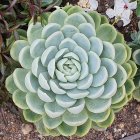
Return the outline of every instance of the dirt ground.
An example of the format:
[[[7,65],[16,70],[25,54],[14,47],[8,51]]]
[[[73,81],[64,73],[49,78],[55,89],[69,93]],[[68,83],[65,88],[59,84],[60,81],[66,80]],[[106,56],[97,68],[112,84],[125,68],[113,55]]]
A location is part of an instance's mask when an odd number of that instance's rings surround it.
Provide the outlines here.
[[[140,105],[138,102],[134,101],[133,101],[128,105],[120,112],[116,115],[116,117],[115,121],[112,126],[105,131],[103,132],[98,132],[94,130],[90,130],[90,131],[86,136],[82,138],[72,137],[67,138],[62,136],[54,138],[52,137],[43,137],[38,133],[36,131],[33,125],[32,124],[28,124],[25,122],[23,120],[16,107],[9,102],[3,106],[0,111],[0,140],[119,140],[122,138],[135,134],[140,133]],[[140,138],[136,140],[140,140]],[[134,139],[130,139],[128,140],[132,140]]]
[[[67,138],[62,136],[54,138],[52,137],[43,137],[38,133],[33,125],[25,122],[21,115],[20,110],[17,109],[10,100],[8,102],[4,103],[4,104],[0,109],[0,140],[119,140],[125,137],[127,138],[129,136],[137,134],[139,138],[134,138],[134,136],[126,140],[140,140],[140,103],[134,100],[127,105],[123,110],[116,115],[116,117],[115,121],[112,126],[105,131],[103,132],[98,132],[94,130],[90,130],[90,131],[86,136],[82,138],[72,137]],[[134,12],[132,17],[132,21],[128,26],[124,27],[122,26],[122,22],[115,24],[115,26],[120,32],[124,34],[126,41],[130,41],[130,33],[135,30],[137,29],[137,22],[138,20]],[[98,12],[105,14],[105,12],[107,8],[112,6],[113,4],[113,0],[98,0],[99,2]],[[72,4],[77,4],[78,0],[67,0],[63,1],[62,6],[69,2]],[[111,22],[109,23],[113,23],[113,19],[109,21]]]

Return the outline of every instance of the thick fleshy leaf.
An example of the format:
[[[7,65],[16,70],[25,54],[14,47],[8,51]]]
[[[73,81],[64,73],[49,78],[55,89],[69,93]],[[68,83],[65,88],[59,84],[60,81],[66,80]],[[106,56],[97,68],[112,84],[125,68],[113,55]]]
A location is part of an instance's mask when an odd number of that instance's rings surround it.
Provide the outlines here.
[[[70,126],[66,124],[63,122],[62,124],[57,127],[57,129],[61,135],[66,136],[70,136],[75,134],[77,129],[76,125],[74,128],[74,126]]]
[[[115,94],[117,90],[117,84],[115,79],[113,78],[109,78],[105,84],[104,86],[105,88],[104,92],[101,97],[103,99],[108,99],[115,95]]]
[[[107,70],[109,78],[110,77],[114,76],[116,74],[117,70],[117,65],[113,60],[106,58],[102,58],[101,61],[101,65],[105,67]]]
[[[76,82],[70,83],[66,82],[68,83],[64,83],[60,82],[59,85],[64,89],[72,89],[76,87],[77,87],[77,83]]]
[[[23,110],[23,115],[26,121],[33,123],[39,121],[42,117],[42,115],[37,114],[33,112],[29,109],[25,109],[27,110]]]
[[[80,33],[84,34],[87,38],[89,38],[93,36],[96,36],[95,28],[89,23],[82,23],[84,24],[80,24],[78,28],[80,32]]]
[[[92,122],[92,121],[88,119],[89,120],[85,121],[87,122],[82,125],[77,127],[76,135],[80,137],[82,137],[88,133],[91,128]]]
[[[56,101],[58,104],[59,105],[63,107],[64,108],[68,108],[75,104],[76,100],[73,99],[66,95],[56,95]]]
[[[110,109],[111,103],[111,99],[104,99],[98,98],[96,99],[87,99],[86,102],[87,109],[91,112],[96,113],[100,113],[105,112],[109,107]]]
[[[64,25],[74,25],[72,26],[78,27],[79,25],[83,23],[87,23],[86,19],[83,17],[85,16],[83,16],[79,13],[75,13],[71,15],[66,18],[64,23],[66,24]]]
[[[88,23],[90,23],[95,29],[95,25],[94,21],[90,15],[84,12],[81,12],[81,15],[83,15],[87,22]]]
[[[129,63],[125,63],[122,65],[125,70],[127,73],[127,77],[128,79],[131,75],[133,70],[132,69],[131,65]]]
[[[61,29],[62,32],[65,38],[70,38],[75,34],[79,32],[79,31],[75,26],[71,25],[64,25]]]
[[[88,116],[86,111],[84,110],[78,114],[71,114],[70,112],[66,111],[63,116],[62,118],[64,122],[70,126],[79,126],[83,124],[88,120]]]
[[[82,47],[85,51],[89,51],[90,49],[90,43],[88,39],[84,34],[80,33],[75,33],[77,34],[74,34],[72,38],[78,45],[78,46]]]
[[[124,44],[123,44],[126,48],[127,52],[127,56],[126,63],[129,59],[130,60],[132,52],[132,50],[128,45]]]
[[[54,129],[59,126],[62,122],[62,118],[61,117],[53,118],[55,119],[48,117],[50,116],[45,115],[44,117],[43,115],[43,122],[45,127],[49,129]]]
[[[89,72],[89,68],[87,63],[86,62],[82,62],[81,65],[81,70],[79,80],[81,80],[85,78],[87,75],[88,77]]]
[[[128,98],[126,94],[124,98],[124,99],[119,102],[120,103],[113,104],[111,105],[112,109],[117,109],[121,108],[127,104],[128,100]]]
[[[30,50],[30,54],[33,58],[40,57],[45,50],[45,40],[43,39],[37,39],[34,41],[33,42],[31,45]]]
[[[71,5],[67,5],[64,7],[61,8],[66,12],[74,6]]]
[[[78,114],[84,109],[85,105],[85,100],[84,99],[81,99],[77,100],[77,101],[74,105],[67,109],[70,113],[74,114]]]
[[[75,59],[71,59],[71,62],[75,65],[79,72],[81,71],[81,64],[76,60]]]
[[[26,102],[28,106],[31,111],[37,114],[41,114],[41,115],[45,113],[44,104],[44,102],[43,101],[39,99],[38,95],[33,93],[27,93],[26,98]]]
[[[91,48],[90,50],[94,52],[99,56],[100,56],[103,50],[103,44],[101,40],[99,38],[95,37],[92,37],[88,40],[90,40]]]
[[[127,78],[127,74],[125,70],[122,66],[118,64],[117,67],[117,72],[114,76],[115,81],[116,80],[118,87],[120,87],[126,82]]]
[[[112,25],[108,24],[104,23],[106,24],[99,25],[101,26],[97,29],[97,38],[98,36],[101,40],[105,41],[110,42],[112,43],[115,39],[117,35],[117,31],[116,30]]]
[[[103,93],[105,89],[104,90],[104,85],[103,85],[99,87],[92,87],[92,86],[88,89],[89,93],[89,95],[87,97],[91,99],[95,99],[101,96]]]
[[[62,59],[65,54],[69,52],[68,48],[64,48],[60,50],[56,53],[55,58],[56,61]]]
[[[106,82],[108,78],[108,74],[107,69],[103,66],[101,66],[97,73],[93,75],[93,79],[92,86],[94,87],[98,87],[102,85]]]
[[[130,95],[132,92],[133,94],[133,92],[135,89],[136,88],[134,83],[132,79],[127,79],[126,83],[125,81],[125,86],[127,95]]]
[[[123,100],[126,94],[125,86],[121,86],[123,87],[118,88],[116,93],[112,98],[112,104],[114,104],[118,103],[122,100]]]
[[[115,56],[115,49],[113,45],[111,43],[104,41],[103,44],[103,53],[102,51],[101,57],[106,58],[108,58],[114,60]]]
[[[116,43],[124,43],[125,41],[124,42],[124,38],[123,34],[122,34],[119,32],[117,32],[117,34],[116,38],[113,43],[115,44]]]
[[[77,88],[79,89],[83,89],[81,90],[85,89],[88,89],[91,85],[93,81],[93,75],[91,74],[90,73],[87,77],[77,82]]]
[[[20,68],[19,68],[15,69],[15,71],[13,72],[13,76],[14,82],[18,89],[19,88],[21,91],[26,92],[28,91],[25,85],[25,77],[28,72],[28,70]]]
[[[65,73],[66,72],[67,73],[67,71],[64,69],[64,66],[65,64],[68,61],[68,58],[64,58],[60,60],[57,62],[57,68],[58,68],[58,70],[60,70],[62,73]],[[68,73],[69,73],[69,72]]]
[[[92,128],[97,131],[106,131],[107,127],[100,127],[96,124],[98,123],[92,122]]]
[[[15,90],[16,92],[17,88],[14,82],[13,75],[12,73],[10,76],[6,78],[5,86],[10,93],[13,94],[14,92]]]
[[[134,51],[133,56],[133,60],[134,60],[136,64],[140,65],[140,49],[138,49]]]
[[[135,63],[133,62],[135,61],[130,60],[127,62],[131,65],[132,69],[132,72],[130,76],[130,78],[132,78],[136,75],[137,71],[137,67]]]
[[[41,57],[41,61],[44,67],[45,65],[47,68],[49,61],[50,63],[50,60],[54,58],[54,57],[57,52],[58,51],[56,46],[51,46],[47,48],[43,53]]]
[[[111,125],[113,122],[115,118],[115,115],[113,111],[111,109],[111,112],[108,118],[108,119],[103,122],[101,122],[97,123],[98,126],[103,127],[107,127],[111,126]]]
[[[44,107],[45,109],[45,111],[49,117],[54,118],[60,117],[63,113],[64,115],[65,109],[61,107],[61,106],[56,103],[58,102],[53,102],[51,103],[45,103]]]
[[[47,39],[45,43],[45,47],[47,48],[51,46],[56,46],[57,48],[63,39],[64,41],[64,37],[62,32],[60,31],[58,31],[50,35]]]
[[[63,40],[59,46],[59,49],[68,48],[70,50],[68,51],[73,51],[74,49],[77,45],[75,42],[76,41],[71,40],[73,39],[67,38]]]
[[[46,67],[45,67],[42,65],[40,57],[38,57],[33,60],[31,70],[33,74],[37,77],[39,76],[39,74],[46,71]]]
[[[43,89],[41,88],[42,87],[38,88],[37,92],[38,96],[42,101],[47,102],[53,102],[55,99],[55,94],[51,91],[47,91]]]
[[[19,56],[19,61],[22,67],[26,69],[31,69],[31,64],[32,66],[33,59],[30,54],[30,48],[31,47],[27,46],[25,47],[20,51]]]
[[[78,56],[74,53],[72,52],[70,52],[68,53],[63,56],[64,58],[68,58],[73,59],[79,61],[80,60]]]
[[[73,75],[67,76],[65,76],[68,81],[71,82],[75,82],[78,78],[79,80],[80,74],[81,73],[77,71],[77,73],[76,71]]]
[[[100,113],[95,113],[89,112],[88,115],[89,113],[89,118],[93,121],[97,123],[98,122],[102,122],[108,119],[109,115],[110,115],[110,111],[112,110],[109,109],[104,112]]]
[[[66,12],[60,9],[59,9],[57,10],[56,10],[50,14],[50,15],[48,19],[48,23],[56,23],[62,26],[64,25],[64,22],[68,16]]]
[[[10,53],[11,57],[16,61],[20,60],[19,59],[19,54],[21,50],[25,47],[29,45],[29,43],[27,41],[23,40],[18,40],[16,41],[15,41],[11,48]]]
[[[115,51],[115,60],[114,61],[119,64],[123,64],[125,61],[127,57],[127,51],[124,45],[119,43],[115,44],[114,43]]]
[[[66,91],[60,88],[59,83],[55,80],[52,79],[49,81],[51,89],[54,93],[59,94],[65,94],[66,92]]]
[[[123,108],[124,107],[121,108],[113,109],[114,113],[116,113],[120,112]]]
[[[138,89],[136,89],[133,94],[133,98],[137,100],[139,103],[140,101],[140,90]]]
[[[95,27],[96,29],[100,26],[101,20],[100,14],[98,12],[94,11],[90,12],[89,13],[89,14],[93,19],[95,23]]]
[[[92,74],[98,73],[96,72],[99,70],[101,63],[101,61],[98,55],[95,53],[91,51],[87,54],[89,54],[89,64],[88,62],[89,66],[89,72]]]
[[[55,72],[57,79],[62,82],[67,82],[67,80],[65,76],[65,74],[60,71],[56,69]],[[61,85],[60,86],[63,88]]]
[[[48,136],[49,134],[49,130],[45,128],[44,124],[42,119],[36,122],[35,123],[36,128],[39,133],[44,136]]]
[[[47,72],[44,72],[40,74],[38,78],[38,81],[41,87],[46,90],[50,90],[50,87],[49,82],[50,78]]]
[[[55,70],[55,59],[54,59],[50,60],[50,62],[48,64],[48,69],[47,67],[48,71],[48,72],[51,78],[54,78]]]
[[[76,89],[69,90],[67,91],[67,95],[72,98],[75,99],[80,99],[86,97],[89,93],[89,91],[87,90],[82,90],[75,88]]]
[[[88,56],[85,50],[82,48],[78,46],[76,46],[73,51],[75,53],[79,56],[81,62],[88,62]]]
[[[109,22],[108,18],[104,15],[100,15],[101,17],[101,23],[99,24],[102,24],[109,23]]]
[[[17,106],[22,109],[28,109],[28,106],[26,102],[26,93],[22,92],[22,91],[18,89],[13,93],[12,98],[13,100],[16,105]]]
[[[29,71],[25,77],[25,85],[28,90],[33,93],[36,93],[39,86],[38,79],[30,72]]]
[[[74,13],[83,12],[83,9],[80,7],[76,5],[74,6],[71,5],[71,9],[70,7],[67,11],[68,15],[70,15]]]
[[[33,44],[31,43],[37,39],[41,39],[41,35],[43,27],[40,22],[36,22],[36,24],[32,23],[30,24],[28,28],[27,33],[28,42],[31,44]]]
[[[59,24],[55,23],[51,23],[47,25],[43,28],[41,36],[43,39],[47,39],[50,35],[58,31],[60,31],[61,26]]]

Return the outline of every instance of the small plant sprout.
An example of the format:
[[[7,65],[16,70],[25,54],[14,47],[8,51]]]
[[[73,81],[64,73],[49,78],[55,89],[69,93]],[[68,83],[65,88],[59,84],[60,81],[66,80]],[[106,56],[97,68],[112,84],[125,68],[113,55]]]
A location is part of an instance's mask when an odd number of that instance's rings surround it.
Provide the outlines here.
[[[132,10],[136,9],[137,5],[137,1],[131,2],[129,1],[131,0],[115,0],[115,2],[114,9],[110,8],[107,9],[106,13],[109,18],[114,18],[115,16],[115,22],[113,23],[116,23],[120,20],[124,21],[123,22],[123,26],[124,26],[128,25],[131,21],[131,16],[133,12]]]

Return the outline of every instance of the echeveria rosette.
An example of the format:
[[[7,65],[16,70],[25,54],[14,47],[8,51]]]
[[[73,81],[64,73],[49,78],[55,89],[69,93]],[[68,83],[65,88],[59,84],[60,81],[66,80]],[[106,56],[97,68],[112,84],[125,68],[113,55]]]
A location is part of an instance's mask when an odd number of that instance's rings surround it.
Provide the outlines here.
[[[130,43],[129,42],[129,46],[132,48],[132,52],[133,50],[132,58],[137,65],[138,69],[137,73],[134,80],[136,87],[136,88],[133,95],[134,99],[135,99],[140,102],[140,31],[137,32],[138,31],[136,31],[132,33],[131,36],[131,37],[133,41]],[[140,30],[140,21],[138,24],[139,30]]]
[[[12,58],[20,63],[23,68],[17,68],[12,75],[7,78],[6,82],[6,86],[8,90],[12,95],[14,103],[20,108],[23,109],[23,114],[26,120],[35,124],[39,132],[43,135],[51,135],[56,136],[60,135],[69,136],[73,135],[84,136],[91,128],[100,129],[105,129],[111,125],[115,117],[114,113],[119,111],[130,100],[133,91],[135,87],[132,79],[136,72],[136,66],[134,62],[130,60],[131,53],[131,49],[126,45],[122,35],[116,31],[116,30],[113,26],[109,25],[107,19],[96,12],[86,13],[80,8],[76,6],[67,6],[62,9],[58,9],[51,13],[46,21],[49,23],[43,26],[38,22],[34,25],[31,23],[28,28],[27,33],[27,41],[23,40],[19,40],[14,43],[11,49],[11,54]]]

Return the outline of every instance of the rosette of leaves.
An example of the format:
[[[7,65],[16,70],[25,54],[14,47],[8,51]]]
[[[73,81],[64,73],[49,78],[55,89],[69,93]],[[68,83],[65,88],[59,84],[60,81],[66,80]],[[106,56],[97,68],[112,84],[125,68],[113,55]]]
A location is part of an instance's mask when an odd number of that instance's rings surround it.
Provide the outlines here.
[[[6,79],[6,87],[11,94],[14,102],[19,108],[23,109],[23,114],[26,120],[35,124],[38,131],[43,135],[49,135],[56,136],[60,135],[69,136],[74,135],[83,136],[89,132],[90,128],[93,128],[98,130],[108,128],[113,122],[115,117],[115,113],[122,109],[125,104],[131,99],[132,93],[135,88],[132,78],[133,78],[137,70],[134,62],[130,60],[131,50],[126,44],[122,35],[116,31],[116,30],[113,26],[109,24],[107,19],[96,12],[86,13],[80,8],[76,6],[67,6],[62,9],[58,9],[51,13],[46,20],[48,22],[45,26],[38,22],[34,25],[33,23],[30,24],[27,31],[27,40],[19,40],[14,43],[11,49],[11,54],[12,58],[21,64],[22,68],[18,68]]]
[[[133,95],[134,99],[135,99],[140,102],[140,31],[136,32],[138,31],[136,31],[132,33],[131,36],[131,37],[133,41],[130,43],[129,44],[129,45],[132,49],[133,52],[132,57],[136,64],[137,64],[138,68],[137,75],[136,73],[135,79],[134,81],[136,86],[136,90],[135,90]],[[139,31],[140,29],[140,23],[139,21],[138,25]]]

